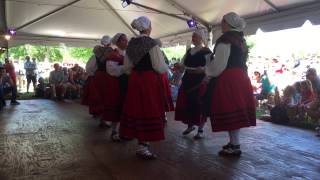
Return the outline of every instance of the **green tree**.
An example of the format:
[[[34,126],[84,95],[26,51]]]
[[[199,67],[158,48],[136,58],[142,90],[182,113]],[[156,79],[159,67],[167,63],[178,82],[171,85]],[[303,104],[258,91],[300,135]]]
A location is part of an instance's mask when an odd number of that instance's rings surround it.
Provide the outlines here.
[[[256,41],[253,36],[248,36],[244,39],[246,39],[247,45],[250,53],[250,50],[254,48],[256,43],[254,42]]]
[[[62,48],[60,47],[49,47],[49,51],[47,52],[48,58],[50,62],[54,62],[59,61],[57,62],[62,62],[62,61],[64,57],[63,53],[62,52]]]
[[[69,52],[71,57],[75,59],[80,60],[85,63],[87,62],[89,58],[93,55],[93,49],[91,48],[80,48],[70,47],[72,48],[68,48]]]
[[[20,46],[9,48],[9,53],[10,57],[14,57],[12,58],[17,59],[26,58],[24,57],[28,55],[27,49],[25,45],[21,45],[23,46]]]
[[[50,62],[62,62],[63,58],[62,51],[61,53],[61,48],[56,46],[30,46],[29,49],[30,55],[35,58],[39,61],[43,61],[47,58],[49,61]]]
[[[173,59],[171,58],[181,59],[183,57],[186,52],[186,47],[184,46],[175,46],[177,47],[172,47],[162,48],[162,49],[168,58],[170,62]]]

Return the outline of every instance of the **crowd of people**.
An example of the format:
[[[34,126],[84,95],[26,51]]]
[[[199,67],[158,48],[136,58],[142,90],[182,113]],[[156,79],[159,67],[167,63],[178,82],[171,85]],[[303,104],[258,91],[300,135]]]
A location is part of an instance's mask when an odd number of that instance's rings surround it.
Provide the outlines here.
[[[58,63],[54,64],[54,70],[50,72],[50,74],[47,80],[42,77],[38,77],[37,70],[37,66],[36,59],[32,57],[32,62],[29,56],[26,56],[24,65],[25,73],[24,72],[27,83],[26,85],[27,95],[29,92],[31,82],[33,86],[33,96],[40,98],[50,98],[56,100],[62,100],[65,98],[70,98],[74,99],[80,97],[82,88],[86,79],[86,74],[83,68],[76,64],[72,67],[68,69],[67,67],[61,67]],[[3,64],[0,61],[0,68],[1,72],[0,79],[1,79],[0,84],[1,89],[0,94],[0,110],[6,105],[5,98],[6,95],[11,94],[11,105],[18,105],[20,104],[16,99],[18,95],[18,87],[20,83],[22,83],[21,77],[17,77],[14,64],[7,59],[6,58]]]
[[[315,68],[310,68],[306,71],[305,80],[299,80],[292,84],[287,86],[282,90],[277,86],[272,84],[268,76],[267,70],[262,75],[257,71],[254,72],[254,77],[253,81],[254,89],[256,89],[256,100],[261,101],[265,100],[267,105],[268,106],[264,108],[270,109],[271,121],[278,123],[301,122],[306,120],[309,118],[317,124],[316,131],[316,135],[320,137],[320,106],[319,102],[320,92],[320,80],[318,76]],[[304,79],[301,76],[300,79]]]
[[[229,132],[229,142],[221,148],[219,155],[224,156],[241,156],[240,141],[240,129],[242,128],[256,125],[255,103],[252,86],[248,76],[246,63],[248,56],[248,49],[244,37],[243,31],[246,22],[235,13],[228,13],[222,19],[222,30],[223,34],[217,41],[213,52],[205,46],[207,38],[206,30],[200,28],[196,29],[191,37],[194,47],[188,50],[180,63],[174,63],[173,68],[173,74],[168,79],[169,69],[164,56],[160,49],[161,43],[150,37],[152,29],[151,22],[147,17],[143,16],[136,19],[131,23],[132,28],[139,31],[140,35],[129,40],[124,33],[118,33],[112,37],[104,36],[101,41],[101,45],[94,46],[93,55],[89,60],[86,66],[87,78],[82,99],[82,104],[87,105],[92,116],[100,121],[100,127],[111,127],[110,139],[115,142],[121,142],[134,139],[138,140],[136,155],[141,158],[149,160],[157,157],[151,149],[150,142],[156,142],[165,139],[166,112],[175,111],[175,120],[188,126],[182,133],[185,137],[198,127],[197,131],[194,136],[195,141],[203,138],[203,128],[208,118],[211,122],[213,132],[224,131]],[[177,90],[176,108],[173,104],[172,90]]]

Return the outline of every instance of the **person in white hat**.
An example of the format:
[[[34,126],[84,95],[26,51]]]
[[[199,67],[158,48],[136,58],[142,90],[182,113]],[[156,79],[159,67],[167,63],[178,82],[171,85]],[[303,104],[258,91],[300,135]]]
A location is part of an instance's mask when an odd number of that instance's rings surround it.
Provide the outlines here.
[[[102,46],[107,47],[109,47],[111,44],[111,40],[110,36],[106,35],[104,36],[103,36],[100,42]]]
[[[85,86],[86,91],[85,95],[82,100],[82,104],[89,106],[89,113],[93,115],[93,117],[98,118],[100,122],[100,127],[110,127],[110,125],[103,117],[104,110],[105,108],[105,104],[107,100],[105,97],[105,92],[107,88],[106,80],[107,76],[106,67],[106,60],[107,58],[113,50],[111,46],[111,38],[108,36],[104,36],[101,40],[101,45],[96,45],[93,51],[94,55],[91,57],[86,65],[86,70],[89,76],[87,80],[86,87]]]
[[[210,54],[211,50],[204,46],[205,42],[207,38],[205,29],[197,29],[192,36],[192,42],[195,46],[187,51],[182,60],[183,66],[184,64],[185,72],[182,78],[182,83],[179,89],[176,106],[175,115],[175,120],[180,121],[188,126],[186,130],[181,134],[187,135],[196,129],[194,126],[198,126],[198,130],[193,139],[199,139],[203,138],[203,128],[205,124],[207,117],[202,116],[201,109],[201,105],[199,100],[201,96],[201,92],[204,91],[204,87],[203,80],[205,77],[205,73],[204,68],[206,64],[206,55]]]
[[[255,103],[252,86],[249,78],[247,74],[247,68],[246,63],[248,55],[248,48],[243,33],[246,23],[240,16],[233,12],[231,12],[223,16],[221,24],[223,34],[215,43],[214,53],[209,57],[209,61],[205,70],[207,76],[210,80],[207,91],[209,102],[206,106],[208,110],[207,115],[211,118],[212,129],[214,132],[223,131],[228,131],[230,140],[222,149],[219,154],[223,156],[241,156],[239,137],[240,128],[242,128],[256,125],[256,118]]]
[[[124,62],[124,71],[130,74],[129,77],[127,94],[122,113],[122,117],[120,125],[120,135],[130,138],[136,138],[138,141],[138,146],[136,154],[140,158],[148,160],[155,159],[156,155],[151,151],[149,142],[153,141],[153,142],[165,139],[164,132],[164,96],[165,96],[161,81],[161,74],[165,73],[168,68],[164,61],[164,58],[155,40],[149,37],[152,30],[151,22],[146,16],[141,16],[133,21],[131,25],[134,29],[140,32],[139,36],[129,41]]]
[[[110,40],[116,47],[111,54],[107,57],[106,64],[106,68],[107,74],[106,83],[108,87],[105,92],[105,95],[107,100],[105,103],[105,109],[103,115],[105,120],[111,122],[112,131],[110,137],[112,141],[117,142],[122,140],[118,133],[118,125],[120,121],[123,104],[125,97],[126,93],[127,81],[128,78],[126,74],[124,74],[123,68],[125,52],[126,48],[127,48],[128,42],[127,36],[123,33],[118,33]]]

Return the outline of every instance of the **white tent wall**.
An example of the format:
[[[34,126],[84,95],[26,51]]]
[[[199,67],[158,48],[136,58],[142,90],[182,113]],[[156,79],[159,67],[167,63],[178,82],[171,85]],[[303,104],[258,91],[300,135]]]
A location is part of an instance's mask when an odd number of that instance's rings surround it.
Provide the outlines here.
[[[62,42],[70,46],[78,46],[91,47],[105,34],[112,35],[118,32],[126,33],[130,37],[135,35],[130,27],[131,21],[138,16],[145,15],[151,19],[153,28],[152,37],[157,38],[161,38],[165,46],[169,46],[178,44],[187,44],[191,38],[191,34],[185,21],[161,14],[132,5],[122,9],[121,0],[82,0],[74,4],[48,16],[19,30],[17,35],[9,44],[10,47],[26,43],[33,44],[58,44]],[[240,0],[166,0],[135,0],[134,2],[141,4],[163,11],[186,18],[191,18],[191,16],[205,23],[213,24],[213,39],[215,39],[221,34],[218,26],[224,14],[228,12],[233,11],[246,18],[248,22],[248,27],[245,34],[254,34],[259,27],[264,31],[270,31],[301,26],[305,20],[309,19],[313,24],[319,24],[320,0]],[[72,0],[6,0],[6,15],[7,23],[9,28],[16,28],[60,7],[72,2]]]

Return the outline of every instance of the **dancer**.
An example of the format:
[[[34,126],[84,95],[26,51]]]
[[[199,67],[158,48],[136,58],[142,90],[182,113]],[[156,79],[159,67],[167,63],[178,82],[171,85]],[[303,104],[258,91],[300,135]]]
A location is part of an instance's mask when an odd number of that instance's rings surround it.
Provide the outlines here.
[[[111,128],[112,126],[111,140],[117,142],[121,141],[121,140],[118,134],[118,125],[120,121],[121,114],[124,100],[125,99],[127,82],[127,75],[123,74],[123,63],[126,49],[128,44],[128,40],[126,35],[122,33],[117,33],[111,40],[113,44],[117,46],[113,51],[107,58],[106,68],[107,72],[107,76],[106,81],[108,87],[105,92],[106,96],[105,104],[105,108],[103,116],[104,120],[112,122]]]
[[[105,103],[107,100],[106,96],[107,97],[106,93],[105,93],[108,87],[106,81],[108,74],[107,76],[106,67],[106,60],[107,58],[113,50],[111,47],[111,38],[105,35],[101,41],[101,42],[103,46],[100,46],[95,49],[95,59],[97,69],[95,73],[91,83],[90,84],[90,90],[88,100],[89,106],[91,110],[99,120],[100,122],[99,126],[103,128],[106,127],[110,127],[110,124],[103,119],[103,115],[105,108]]]
[[[132,27],[140,32],[139,36],[130,40],[127,49],[124,64],[124,70],[129,73],[131,70],[128,83],[128,89],[123,109],[123,114],[120,125],[120,135],[130,138],[136,138],[138,141],[138,148],[136,152],[137,156],[147,160],[156,158],[156,155],[150,151],[149,141],[159,141],[165,139],[164,134],[164,100],[165,96],[161,79],[161,74],[165,73],[168,68],[164,61],[164,59],[159,47],[154,39],[149,37],[152,29],[150,20],[147,17],[143,16],[134,20],[131,24]]]
[[[187,130],[183,131],[183,135],[186,135],[192,132],[196,128],[193,126],[198,126],[198,131],[194,138],[199,139],[203,138],[203,128],[205,124],[207,117],[201,115],[201,106],[200,102],[201,94],[204,90],[205,85],[203,84],[203,80],[205,77],[205,72],[204,68],[206,64],[206,55],[210,54],[211,50],[203,46],[206,39],[206,33],[204,29],[197,29],[192,36],[192,41],[195,47],[188,50],[184,57],[182,61],[185,69],[185,72],[182,79],[182,83],[179,89],[176,106],[175,116],[175,120],[180,121],[188,125]]]
[[[245,27],[245,21],[235,13],[231,12],[223,16],[223,19],[221,23],[223,35],[216,41],[214,52],[210,57],[210,61],[206,67],[206,73],[210,80],[208,91],[211,97],[210,113],[212,128],[213,132],[222,131],[228,131],[230,140],[228,144],[222,147],[222,149],[218,154],[225,156],[240,156],[241,154],[239,136],[240,128],[242,128],[256,125],[256,117],[255,104],[251,82],[248,76],[246,63],[248,55],[248,49],[244,37],[243,30]]]

